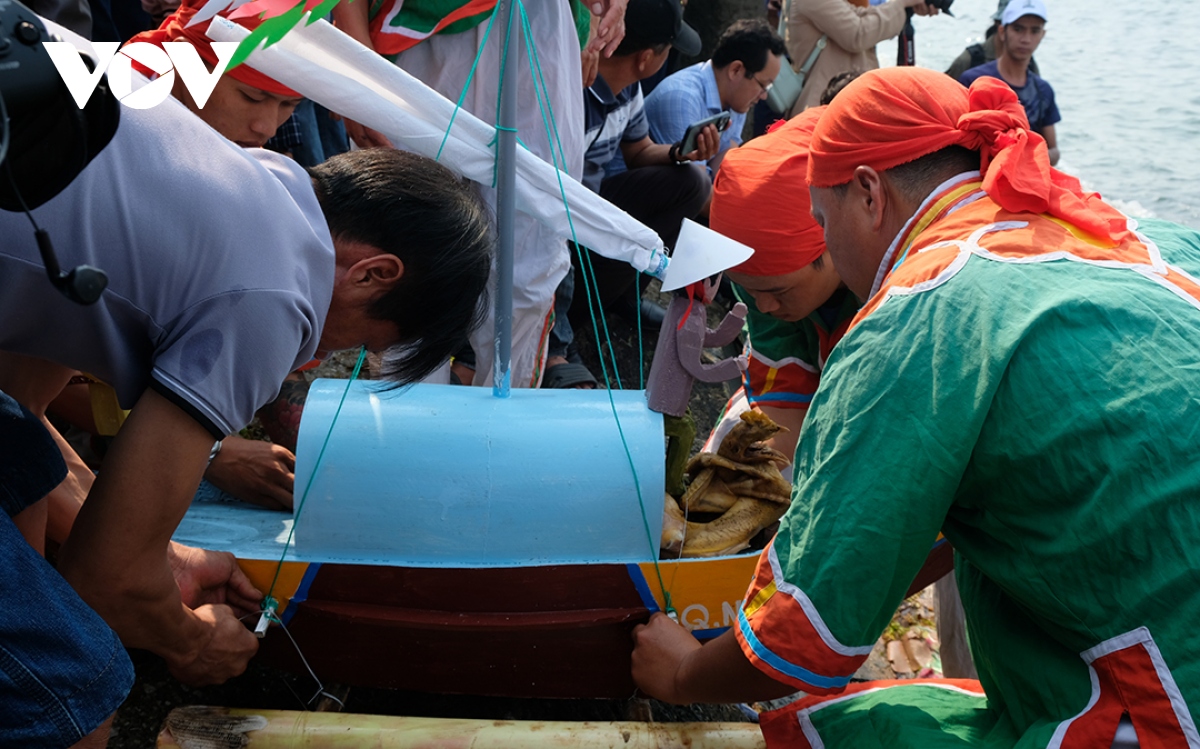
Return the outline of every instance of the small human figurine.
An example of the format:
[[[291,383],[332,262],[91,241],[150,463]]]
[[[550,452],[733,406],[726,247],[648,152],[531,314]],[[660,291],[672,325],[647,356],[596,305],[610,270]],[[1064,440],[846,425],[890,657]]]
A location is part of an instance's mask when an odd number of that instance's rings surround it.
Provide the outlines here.
[[[737,303],[715,330],[707,329],[706,308],[713,300],[723,274],[719,273],[685,287],[686,294],[677,292],[671,303],[661,327],[646,388],[646,396],[650,410],[681,418],[686,413],[694,381],[719,382],[737,378],[747,369],[747,359],[744,355],[728,358],[713,364],[704,364],[701,355],[704,348],[724,346],[734,340],[742,328],[747,311],[746,304]]]
[[[688,405],[695,380],[719,382],[738,378],[748,367],[746,355],[727,358],[713,364],[705,364],[701,356],[704,348],[724,346],[734,340],[742,328],[747,311],[746,304],[737,303],[715,330],[707,329],[706,308],[714,299],[722,274],[718,273],[688,286],[676,294],[669,307],[661,327],[646,387],[646,397],[649,409],[665,414],[664,432],[668,438],[666,473],[667,492],[681,494],[683,470],[695,433],[695,424],[688,415]]]

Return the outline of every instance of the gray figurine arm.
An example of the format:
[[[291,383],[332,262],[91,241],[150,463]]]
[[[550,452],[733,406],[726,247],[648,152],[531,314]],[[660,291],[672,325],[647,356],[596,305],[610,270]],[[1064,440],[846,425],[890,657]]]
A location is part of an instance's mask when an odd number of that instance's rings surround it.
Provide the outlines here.
[[[705,347],[721,347],[734,341],[743,328],[747,309],[745,305],[739,302],[734,307],[724,318],[718,327],[714,330],[707,330],[704,342]]]
[[[704,346],[697,340],[699,336],[685,328],[681,330],[676,339],[676,352],[680,363],[686,371],[698,380],[712,383],[721,382],[738,378],[743,370],[738,360],[742,357],[731,357],[709,365],[702,363],[701,357]]]

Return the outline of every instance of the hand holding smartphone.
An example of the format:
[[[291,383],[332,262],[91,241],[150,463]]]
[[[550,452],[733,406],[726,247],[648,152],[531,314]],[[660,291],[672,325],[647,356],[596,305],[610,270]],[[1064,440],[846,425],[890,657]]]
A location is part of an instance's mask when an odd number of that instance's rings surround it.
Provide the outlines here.
[[[697,149],[697,137],[702,130],[709,125],[715,125],[718,134],[728,129],[731,119],[731,114],[727,111],[723,111],[693,123],[686,129],[679,151],[680,155],[690,154]]]

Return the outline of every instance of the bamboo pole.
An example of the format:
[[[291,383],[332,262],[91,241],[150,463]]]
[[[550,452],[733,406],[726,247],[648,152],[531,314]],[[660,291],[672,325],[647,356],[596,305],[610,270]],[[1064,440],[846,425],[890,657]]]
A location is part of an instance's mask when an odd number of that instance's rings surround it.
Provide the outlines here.
[[[380,716],[339,713],[321,713],[192,706],[174,709],[168,716],[157,743],[158,749],[211,749],[231,747],[250,749],[422,749],[562,749],[762,749],[766,746],[758,726],[750,723],[652,723],[626,722],[508,721]]]

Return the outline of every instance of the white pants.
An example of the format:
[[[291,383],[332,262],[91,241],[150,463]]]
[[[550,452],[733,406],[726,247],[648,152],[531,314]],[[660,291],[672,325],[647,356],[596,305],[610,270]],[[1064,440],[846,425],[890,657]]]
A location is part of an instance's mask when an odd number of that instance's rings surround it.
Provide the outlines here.
[[[541,380],[555,289],[571,265],[565,241],[525,214],[517,213],[515,228],[512,361],[510,366],[512,387],[537,387]],[[575,178],[581,177],[584,148],[584,127],[580,46],[569,4],[563,0],[527,0],[528,15],[566,163],[558,165]],[[487,27],[486,21],[468,32],[450,35],[436,35],[400,54],[396,64],[452,101],[457,101]],[[502,19],[497,18],[462,107],[487,123],[495,123],[501,52],[503,48]],[[533,153],[552,163],[550,143],[535,92],[535,79],[524,46],[518,51],[518,138]],[[494,309],[489,308],[486,320],[470,340],[476,356],[475,385],[491,385],[494,362]],[[490,206],[495,207],[495,189],[487,188],[482,191]]]

